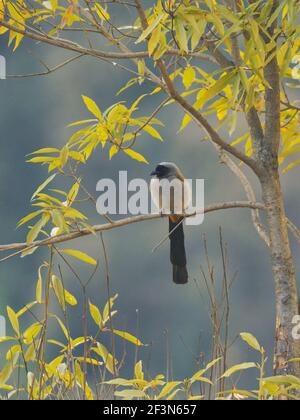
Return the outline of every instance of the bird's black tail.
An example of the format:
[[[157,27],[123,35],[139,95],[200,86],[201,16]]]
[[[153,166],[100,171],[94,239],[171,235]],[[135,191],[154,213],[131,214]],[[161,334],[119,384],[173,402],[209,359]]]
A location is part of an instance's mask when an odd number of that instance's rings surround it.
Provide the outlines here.
[[[186,266],[187,262],[186,260],[186,256],[184,240],[184,236],[183,223],[181,218],[178,222],[173,222],[169,218],[169,228],[170,236],[169,234],[170,242],[170,258],[173,268],[173,279],[174,283],[179,284],[186,284],[188,281],[188,274]]]

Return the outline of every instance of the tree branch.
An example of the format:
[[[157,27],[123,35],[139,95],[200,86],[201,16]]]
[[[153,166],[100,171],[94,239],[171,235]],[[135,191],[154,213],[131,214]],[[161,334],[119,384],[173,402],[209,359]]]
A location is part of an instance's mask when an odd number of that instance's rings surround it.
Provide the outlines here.
[[[52,37],[47,34],[41,34],[17,27],[7,22],[1,21],[1,26],[2,26],[12,31],[23,35],[28,38],[64,49],[71,51],[77,52],[84,55],[92,56],[98,58],[121,60],[132,59],[141,59],[150,57],[148,51],[138,51],[136,52],[130,51],[122,53],[114,52],[108,52],[84,47],[72,41],[65,39]],[[185,55],[199,58],[206,61],[216,64],[216,61],[207,55],[202,53],[194,52],[189,52]],[[175,49],[171,49],[166,51],[165,55],[181,56],[180,52]]]
[[[12,78],[27,78],[32,77],[49,75],[49,74],[53,73],[80,58],[84,55],[83,54],[79,54],[63,62],[52,68],[48,68],[48,66],[46,71],[28,74],[20,75],[7,75],[6,77],[7,79]],[[44,65],[45,67],[47,66],[45,65]]]
[[[0,252],[9,251],[14,251],[18,250],[23,251],[33,248],[51,245],[62,243],[93,234],[90,229],[85,228],[66,234],[64,234],[42,240],[36,241],[30,244],[26,243],[16,243],[5,245],[0,245]],[[136,223],[158,219],[162,217],[167,217],[160,214],[150,214],[148,215],[140,215],[122,219],[111,223],[102,224],[93,226],[92,229],[95,232],[102,232],[111,230]],[[233,201],[231,202],[217,203],[207,206],[203,211],[204,214],[210,213],[216,211],[237,208],[242,208],[259,209],[264,210],[264,206],[260,203],[256,203],[245,201]],[[200,213],[198,212],[185,217],[191,217]]]

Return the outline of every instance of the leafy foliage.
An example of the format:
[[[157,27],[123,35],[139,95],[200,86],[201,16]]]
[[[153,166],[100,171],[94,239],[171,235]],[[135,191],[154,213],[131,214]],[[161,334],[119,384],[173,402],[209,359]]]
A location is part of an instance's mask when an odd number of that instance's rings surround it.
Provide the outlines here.
[[[289,88],[299,88],[299,74],[297,67],[300,50],[300,43],[298,21],[299,3],[287,0],[281,1],[275,11],[272,9],[273,1],[239,1],[237,10],[233,11],[229,6],[220,1],[203,0],[189,1],[159,1],[146,11],[149,26],[143,30],[139,19],[127,27],[125,35],[136,39],[133,45],[147,45],[149,56],[155,62],[171,51],[177,50],[185,60],[186,64],[181,71],[170,72],[171,79],[181,78],[185,89],[182,93],[186,96],[195,94],[196,100],[193,105],[195,109],[207,108],[207,113],[216,115],[222,125],[227,122],[231,133],[235,131],[238,112],[245,112],[254,107],[263,118],[265,110],[264,95],[267,84],[263,71],[264,67],[276,54],[281,73],[282,82]],[[112,6],[95,2],[88,11],[78,2],[72,4],[56,1],[35,1],[33,6],[30,2],[1,0],[1,13],[5,21],[19,29],[24,29],[26,24],[45,25],[44,30],[53,38],[66,28],[81,28],[88,30],[99,29],[99,25],[110,26]],[[114,105],[110,110],[103,114],[92,99],[83,96],[85,104],[96,120],[86,120],[87,127],[75,134],[68,144],[81,149],[68,157],[83,162],[99,144],[111,143],[110,158],[121,150],[124,143],[135,141],[136,131],[127,132],[127,128],[138,126],[156,138],[161,137],[149,123],[144,126],[145,118],[132,119],[131,115],[140,99],[129,109],[122,103]],[[286,99],[286,90],[282,90],[283,113],[282,118],[283,145],[280,163],[288,156],[297,154],[297,132],[299,132],[299,108]],[[228,60],[228,66],[225,72],[218,67],[212,71],[204,72],[203,65],[193,64],[193,55],[210,53],[210,45],[224,53]],[[67,152],[65,149],[60,156],[44,158],[37,157],[32,161],[48,163],[51,170],[65,165]],[[147,70],[145,60],[137,60],[138,77],[130,80],[124,89],[136,83],[145,83]],[[18,47],[24,35],[2,27],[1,33],[9,32],[9,45],[14,43],[14,50]],[[237,64],[231,37],[243,34],[243,39],[239,36],[239,55]],[[279,24],[271,39],[267,31],[277,19]],[[247,136],[246,149],[247,154],[252,154],[251,137]],[[182,124],[183,129],[190,121],[190,117],[186,116]],[[295,160],[285,171],[299,164]],[[48,21],[53,28],[49,31],[46,26]],[[136,154],[129,152],[130,157],[136,158]],[[141,156],[138,160],[145,161]]]
[[[55,340],[48,337],[47,331],[50,326],[45,318],[34,322],[23,329],[24,324],[28,324],[28,320],[38,318],[33,314],[35,307],[40,314],[42,307],[46,308],[49,303],[49,296],[41,293],[43,281],[47,282],[47,280],[42,280],[41,269],[50,267],[46,264],[40,267],[37,285],[36,300],[23,307],[20,311],[16,312],[11,308],[7,306],[7,314],[13,332],[12,336],[1,337],[0,343],[10,343],[6,356],[6,364],[0,372],[0,388],[3,392],[1,399],[13,398],[17,394],[30,399],[42,399],[57,398],[61,395],[69,398],[79,392],[81,398],[92,400],[97,396],[88,382],[87,365],[96,368],[103,375],[106,370],[113,375],[119,370],[119,362],[100,341],[102,336],[110,332],[137,346],[143,346],[142,342],[131,334],[117,330],[111,330],[109,326],[112,317],[118,312],[112,309],[117,296],[115,296],[106,304],[103,313],[97,306],[90,303],[89,310],[92,319],[96,322],[98,329],[94,336],[87,334],[81,337],[72,338],[67,319],[67,305],[76,306],[77,302],[76,298],[64,288],[62,281],[57,275],[51,273],[49,286],[58,302],[63,314],[63,318],[53,314],[47,314],[53,322],[57,324],[63,333],[64,341]],[[25,372],[27,376],[27,388],[11,386],[8,382],[15,383],[13,377]],[[59,349],[56,356],[48,362],[45,359],[45,353],[50,344]],[[81,354],[79,348],[83,349]]]
[[[276,56],[280,72],[281,94],[281,139],[279,161],[285,172],[300,165],[299,101],[292,99],[299,88],[300,37],[298,1],[282,0],[275,9],[271,0],[238,1],[236,10],[232,11],[227,2],[215,0],[158,0],[145,11],[146,25],[140,17],[131,19],[126,26],[116,26],[111,20],[115,3],[96,1],[88,5],[82,1],[43,0],[0,0],[0,31],[14,51],[20,46],[24,36],[74,51],[108,60],[106,56],[89,47],[83,48],[72,39],[66,39],[74,29],[85,40],[90,32],[103,36],[108,44],[118,48],[133,61],[134,68],[128,70],[135,75],[117,94],[139,84],[148,90],[149,82],[154,83],[149,92],[138,97],[130,107],[121,100],[104,111],[91,97],[81,96],[89,117],[69,125],[76,130],[61,148],[48,147],[33,152],[27,162],[46,166],[49,173],[33,194],[31,200],[34,211],[22,218],[17,226],[28,225],[27,247],[22,256],[28,255],[36,250],[33,242],[39,239],[92,228],[88,223],[88,217],[77,208],[81,200],[90,199],[77,172],[94,154],[107,149],[110,160],[121,153],[141,163],[147,163],[147,159],[134,148],[138,138],[145,134],[161,141],[162,137],[157,128],[163,125],[156,116],[161,109],[174,103],[174,89],[181,99],[186,99],[194,110],[215,119],[217,132],[226,125],[228,133],[228,143],[244,150],[247,156],[254,155],[253,134],[246,130],[241,134],[237,122],[240,116],[255,112],[265,130],[266,92],[270,87],[266,79],[265,68]],[[97,388],[89,383],[87,366],[112,375],[113,379],[100,381],[105,385],[116,387],[115,396],[124,399],[172,399],[182,392],[188,399],[201,399],[204,395],[193,392],[195,383],[204,383],[212,386],[211,379],[205,375],[220,359],[215,360],[189,378],[182,381],[167,381],[162,374],[147,380],[142,361],[138,361],[134,368],[134,378],[127,380],[118,376],[121,363],[112,350],[105,347],[100,337],[107,332],[137,346],[143,346],[142,342],[130,333],[116,329],[111,324],[116,296],[110,298],[102,311],[94,302],[86,302],[86,311],[97,328],[97,334],[73,338],[67,322],[67,311],[78,304],[77,298],[65,288],[60,273],[54,272],[51,261],[39,267],[35,300],[17,312],[8,306],[7,311],[13,335],[0,339],[0,343],[11,343],[6,355],[6,364],[0,373],[0,386],[3,398],[11,398],[22,393],[29,399],[44,399],[70,395],[88,399],[97,398]],[[299,391],[299,379],[292,376],[265,378],[266,353],[254,336],[244,332],[241,337],[260,357],[260,361],[240,363],[223,372],[221,380],[250,369],[256,369],[259,374],[259,385],[256,391],[232,389],[218,398],[276,399],[279,395],[293,398],[293,391]],[[75,259],[95,268],[99,262],[81,250],[67,249],[54,249],[50,246],[50,254],[60,255],[64,260]],[[140,103],[150,95],[158,98],[166,92],[172,93],[149,115],[140,112]],[[47,338],[48,320],[60,328],[64,341]],[[44,318],[29,325],[24,321],[37,307],[44,310]],[[27,386],[18,388],[11,379],[23,369],[27,375]],[[61,175],[73,182],[68,191],[52,188]],[[50,296],[56,299],[63,317],[49,312],[48,307]],[[46,361],[46,350],[49,343],[60,349],[54,359]],[[189,111],[179,123],[178,128],[183,131],[193,120]],[[168,71],[163,80],[155,73],[162,61]],[[273,34],[267,31],[278,21]],[[111,34],[116,32],[121,36],[115,39]],[[48,271],[46,280],[43,275],[44,270]]]

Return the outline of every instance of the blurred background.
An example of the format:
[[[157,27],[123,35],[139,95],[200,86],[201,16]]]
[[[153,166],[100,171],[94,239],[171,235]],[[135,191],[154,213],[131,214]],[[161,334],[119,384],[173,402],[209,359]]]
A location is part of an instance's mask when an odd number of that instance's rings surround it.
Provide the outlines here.
[[[249,209],[237,209],[208,214],[202,226],[186,227],[186,242],[190,283],[184,287],[172,284],[168,241],[154,253],[150,252],[168,231],[166,219],[128,226],[104,234],[108,254],[111,292],[120,294],[116,306],[119,312],[115,322],[116,327],[139,335],[143,342],[149,344],[138,353],[145,361],[151,376],[167,372],[175,379],[188,377],[196,370],[198,357],[204,352],[206,361],[210,360],[211,326],[209,302],[200,268],[206,264],[203,243],[203,234],[207,238],[208,252],[218,285],[222,283],[222,262],[219,243],[219,226],[227,245],[229,262],[228,275],[230,279],[235,278],[230,297],[230,341],[234,343],[231,348],[230,357],[235,363],[256,360],[256,354],[248,353],[246,344],[234,339],[242,331],[252,332],[271,355],[274,330],[274,288],[268,252],[252,226]],[[26,228],[16,229],[17,221],[31,211],[30,198],[34,190],[47,176],[47,168],[25,163],[26,155],[37,149],[50,146],[62,147],[72,133],[66,124],[89,117],[81,99],[82,94],[92,97],[103,110],[121,100],[131,102],[144,91],[150,92],[154,87],[149,84],[131,88],[117,98],[114,94],[132,77],[119,68],[92,58],[83,58],[45,77],[21,78],[9,77],[43,70],[39,60],[43,60],[51,68],[71,56],[54,48],[27,41],[14,53],[7,49],[7,37],[0,37],[0,53],[7,58],[7,80],[0,80],[0,117],[1,151],[0,155],[1,223],[1,244],[25,241]],[[203,141],[204,135],[193,125],[181,133],[177,133],[183,115],[175,105],[163,110],[159,117],[165,125],[160,131],[164,139],[163,143],[144,134],[139,139],[135,147],[149,160],[149,165],[142,165],[121,153],[109,162],[107,150],[97,150],[93,157],[81,171],[86,187],[96,196],[96,183],[102,176],[117,179],[119,170],[128,170],[128,178],[141,177],[147,180],[153,167],[161,161],[174,161],[181,167],[187,178],[205,178],[205,203],[246,199],[241,185],[224,165],[219,164],[217,154],[209,143]],[[22,259],[18,257],[0,263],[0,314],[5,315],[8,304],[18,311],[25,303],[34,300],[38,267],[47,255],[46,250],[39,250],[32,255]],[[99,270],[89,285],[88,293],[93,303],[102,307],[107,298],[102,250],[94,236],[68,243],[67,248],[83,250],[101,261]],[[297,169],[282,177],[289,218],[300,227],[299,173]],[[70,308],[73,338],[82,335],[81,307]],[[67,268],[62,266],[65,284],[68,290],[77,296],[80,290],[77,280]],[[127,362],[122,375],[132,375],[134,348],[130,343],[127,347]],[[142,113],[147,116],[153,111],[158,101],[157,97],[149,97],[142,102]],[[102,219],[91,206],[81,205],[81,209],[91,216],[90,223],[103,223]],[[242,383],[254,387],[256,373],[243,374]],[[89,269],[78,264],[80,275],[86,279],[90,274]],[[295,259],[299,273],[299,249],[292,239]],[[62,336],[58,326],[53,325],[52,336]],[[54,187],[61,188],[67,186],[58,178]],[[239,121],[239,130],[243,133],[244,121]],[[225,126],[223,133],[226,138],[230,138]]]

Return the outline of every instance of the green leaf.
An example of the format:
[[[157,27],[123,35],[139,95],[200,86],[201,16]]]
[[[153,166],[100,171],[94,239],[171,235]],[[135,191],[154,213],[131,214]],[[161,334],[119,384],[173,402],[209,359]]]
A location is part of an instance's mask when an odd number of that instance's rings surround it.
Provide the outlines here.
[[[88,264],[93,265],[97,265],[97,261],[83,252],[75,250],[68,249],[66,250],[62,250],[62,252]]]

